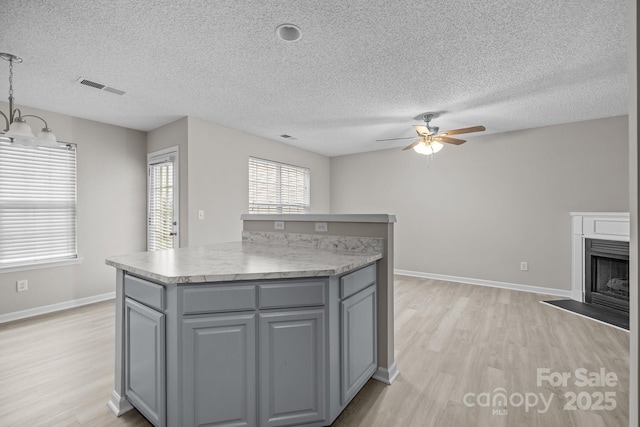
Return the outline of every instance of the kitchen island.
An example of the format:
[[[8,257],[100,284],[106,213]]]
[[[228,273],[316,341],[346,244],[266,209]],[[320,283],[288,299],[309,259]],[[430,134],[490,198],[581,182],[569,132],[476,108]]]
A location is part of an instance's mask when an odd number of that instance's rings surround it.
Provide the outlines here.
[[[230,425],[237,426],[327,426],[333,421],[377,369],[377,261],[383,257],[380,239],[364,237],[350,240],[345,249],[342,238],[333,248],[245,241],[109,257],[106,263],[116,268],[116,345],[115,382],[109,406],[118,416],[135,406],[154,426]]]

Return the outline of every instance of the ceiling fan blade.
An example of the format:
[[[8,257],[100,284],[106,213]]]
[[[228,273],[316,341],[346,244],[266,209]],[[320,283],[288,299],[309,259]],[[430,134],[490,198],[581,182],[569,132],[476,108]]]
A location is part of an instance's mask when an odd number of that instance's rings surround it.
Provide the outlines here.
[[[408,150],[413,148],[417,145],[423,140],[419,139],[418,139],[408,146],[404,148],[403,147],[403,151]]]
[[[452,144],[457,145],[463,144],[467,140],[455,139],[457,138],[452,138],[445,136],[437,136],[433,138],[435,141],[448,143]]]
[[[413,136],[411,137],[404,137],[398,138],[382,139],[376,140],[376,142],[387,141],[400,140],[416,138]]]
[[[414,130],[415,129],[419,136],[426,136],[431,135],[431,133],[427,127],[420,125],[413,125]]]
[[[487,129],[483,126],[473,126],[475,127],[470,127],[466,128],[444,131],[439,134],[443,135],[447,135],[446,136],[459,134],[477,132],[481,131],[485,131]]]

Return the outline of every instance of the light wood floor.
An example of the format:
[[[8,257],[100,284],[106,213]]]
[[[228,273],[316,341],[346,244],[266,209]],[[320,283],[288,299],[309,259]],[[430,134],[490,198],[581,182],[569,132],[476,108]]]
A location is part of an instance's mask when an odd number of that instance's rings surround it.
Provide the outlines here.
[[[612,427],[628,425],[629,333],[538,303],[551,298],[541,295],[447,282],[396,276],[396,357],[401,374],[391,387],[371,379],[332,426],[403,426],[477,426]],[[145,426],[150,425],[134,410],[117,419],[106,406],[113,382],[113,302],[106,302],[0,326],[0,426]],[[467,402],[473,403],[479,394],[488,393],[492,398],[497,387],[519,404],[517,394],[536,393],[551,401],[548,411],[540,414],[544,407],[542,401],[527,411],[524,406],[506,406],[507,415],[492,415],[492,407],[470,407],[464,404],[464,397],[468,392]],[[614,392],[615,410],[565,410],[566,392],[582,393]],[[574,373],[579,367],[595,373],[602,368],[618,376],[616,387],[574,386]],[[546,382],[537,387],[536,368],[548,368],[553,372],[572,372],[567,385],[554,387]],[[583,395],[582,406],[589,403]]]

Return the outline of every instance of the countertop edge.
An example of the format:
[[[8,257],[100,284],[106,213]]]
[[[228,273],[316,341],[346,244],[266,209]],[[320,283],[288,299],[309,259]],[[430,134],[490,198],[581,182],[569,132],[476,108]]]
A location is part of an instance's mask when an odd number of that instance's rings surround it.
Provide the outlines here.
[[[246,221],[277,221],[302,222],[306,221],[345,222],[380,223],[397,223],[396,214],[241,214],[241,220]]]
[[[164,285],[181,284],[191,284],[217,282],[244,281],[255,280],[286,279],[337,276],[370,264],[382,258],[382,253],[368,253],[366,254],[361,254],[361,259],[357,261],[341,265],[333,269],[321,269],[294,271],[253,273],[225,274],[209,274],[186,276],[166,276],[146,270],[138,268],[108,259],[105,260],[105,264],[128,272],[135,275],[158,282]]]

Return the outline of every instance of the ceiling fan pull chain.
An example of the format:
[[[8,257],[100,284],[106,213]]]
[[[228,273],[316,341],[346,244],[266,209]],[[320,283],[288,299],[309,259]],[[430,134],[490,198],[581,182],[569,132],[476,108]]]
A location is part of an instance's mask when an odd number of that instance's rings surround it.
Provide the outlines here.
[[[433,162],[434,160],[434,153],[432,149],[431,153],[426,155],[426,165],[428,169]]]

